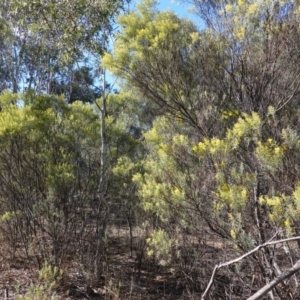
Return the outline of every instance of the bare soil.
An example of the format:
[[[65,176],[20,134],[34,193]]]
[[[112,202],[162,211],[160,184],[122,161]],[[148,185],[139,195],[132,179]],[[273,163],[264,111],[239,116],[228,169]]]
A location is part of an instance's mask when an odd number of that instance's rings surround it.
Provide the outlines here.
[[[73,261],[64,269],[64,275],[56,291],[58,300],[81,299],[130,299],[134,300],[161,299],[189,299],[185,285],[180,276],[176,271],[170,268],[157,265],[152,260],[146,259],[138,260],[138,254],[134,251],[131,258],[128,239],[129,239],[127,230],[111,229],[107,250],[106,258],[103,262],[104,273],[99,280],[88,285],[88,280],[85,274],[77,268],[77,263]],[[7,300],[17,299],[17,296],[24,295],[31,286],[41,283],[38,278],[38,269],[34,262],[31,263],[20,256],[15,255],[12,257],[9,253],[5,253],[7,248],[3,244],[0,262],[0,299]]]

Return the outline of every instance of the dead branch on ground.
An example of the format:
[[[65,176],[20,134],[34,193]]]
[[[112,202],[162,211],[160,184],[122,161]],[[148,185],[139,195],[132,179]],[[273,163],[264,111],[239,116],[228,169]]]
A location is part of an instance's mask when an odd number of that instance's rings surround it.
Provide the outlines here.
[[[293,237],[279,240],[273,241],[273,238],[278,234],[276,233],[270,240],[263,244],[259,245],[250,251],[244,254],[239,257],[229,261],[215,265],[214,269],[209,282],[200,300],[205,300],[210,290],[213,283],[218,270],[223,267],[236,263],[256,252],[262,248],[265,247],[276,244],[299,240],[300,236]],[[291,269],[290,269],[276,277],[276,278],[266,285],[247,300],[256,300],[260,298],[267,293],[274,287],[278,284],[291,276],[300,270],[300,260],[298,260]]]

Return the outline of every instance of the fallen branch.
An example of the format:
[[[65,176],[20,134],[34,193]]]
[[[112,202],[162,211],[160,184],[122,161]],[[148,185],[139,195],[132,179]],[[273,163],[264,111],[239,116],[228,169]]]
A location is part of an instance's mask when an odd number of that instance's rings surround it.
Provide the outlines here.
[[[294,265],[293,267],[286,271],[281,274],[274,279],[269,283],[267,284],[253,295],[246,300],[257,300],[264,296],[267,293],[274,287],[278,284],[282,282],[286,279],[290,277],[300,270],[300,260],[298,260]]]
[[[274,237],[273,237],[267,242],[263,244],[259,245],[250,251],[237,258],[234,259],[227,262],[218,264],[215,266],[209,282],[201,298],[201,300],[205,300],[209,292],[214,281],[215,276],[218,270],[223,267],[236,263],[256,252],[262,248],[268,246],[281,243],[293,241],[298,240],[300,239],[300,235],[296,237],[288,238],[275,241],[272,241]],[[265,294],[269,291],[275,286],[282,281],[296,273],[300,268],[300,259],[292,268],[285,272],[281,274],[256,293],[256,294],[252,296],[247,300],[255,300],[260,298],[252,298],[253,297],[262,290],[263,290],[263,294],[258,297],[260,297]],[[262,289],[268,289],[266,292]]]

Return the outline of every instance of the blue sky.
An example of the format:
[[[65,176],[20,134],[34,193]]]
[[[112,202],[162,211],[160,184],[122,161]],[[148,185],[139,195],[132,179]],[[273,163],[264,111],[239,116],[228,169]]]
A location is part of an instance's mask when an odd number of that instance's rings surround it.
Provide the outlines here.
[[[176,12],[177,15],[183,17],[191,17],[191,13],[188,12],[188,8],[191,6],[185,3],[181,3],[178,1],[166,0],[162,0],[160,1],[159,2],[159,9],[162,10],[171,10],[175,12]]]
[[[189,12],[189,8],[192,8],[191,4],[183,3],[179,0],[158,0],[159,5],[158,6],[160,11],[169,10],[173,11],[180,17],[186,17],[191,19],[195,19],[192,13]],[[141,1],[142,0],[133,0],[132,2],[132,6],[130,7],[134,7],[135,3],[137,3]]]
[[[180,17],[184,17],[192,20],[198,27],[199,24],[201,28],[203,25],[203,23],[200,23],[199,19],[196,15],[192,13],[193,8],[192,4],[184,3],[182,1],[178,0],[163,0],[159,1],[159,8],[161,11],[165,10],[169,10],[173,11]],[[135,0],[135,3],[139,1]]]

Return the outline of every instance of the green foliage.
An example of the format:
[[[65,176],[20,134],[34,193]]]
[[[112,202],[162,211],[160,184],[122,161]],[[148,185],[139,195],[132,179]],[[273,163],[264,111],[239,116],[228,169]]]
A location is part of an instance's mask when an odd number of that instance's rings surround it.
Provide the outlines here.
[[[97,115],[91,106],[77,102],[68,106],[62,97],[43,95],[36,95],[31,92],[25,95],[17,95],[17,101],[23,104],[16,104],[16,96],[5,93],[0,98],[2,105],[2,110],[0,114],[0,138],[2,146],[0,153],[1,186],[0,191],[1,198],[0,207],[3,222],[9,226],[27,221],[28,228],[18,227],[15,237],[16,241],[26,233],[26,239],[22,239],[22,245],[34,252],[42,252],[46,257],[54,252],[54,259],[58,262],[59,256],[63,254],[59,249],[62,243],[71,243],[66,241],[75,233],[76,229],[66,228],[66,224],[72,224],[78,218],[83,218],[76,212],[80,208],[91,206],[88,200],[89,195],[94,194],[98,187],[99,169],[99,136],[100,124]],[[39,240],[35,240],[37,234],[44,235],[44,244]],[[64,237],[60,241],[62,233],[66,230]],[[74,243],[81,242],[75,239]],[[81,214],[85,214],[84,209]]]
[[[221,245],[231,245],[234,251],[245,252],[277,235],[287,236],[299,233],[298,195],[300,177],[299,154],[299,50],[299,3],[294,1],[194,1],[194,9],[208,25],[200,31],[189,21],[181,19],[169,12],[158,12],[153,1],[143,1],[134,12],[117,19],[121,27],[116,37],[113,52],[104,54],[103,65],[120,78],[124,87],[133,90],[145,102],[144,107],[150,107],[155,120],[143,133],[146,157],[134,167],[135,161],[125,156],[120,159],[114,171],[119,176],[123,174],[132,175],[133,183],[137,186],[140,205],[153,225],[154,234],[148,238],[148,253],[160,260],[160,255],[167,257],[166,262],[172,261],[171,240],[176,234],[182,238],[181,248],[195,248],[194,239],[207,247],[208,234],[214,242],[218,236]],[[279,271],[277,267],[269,266],[272,259],[270,251],[265,250],[262,258],[259,254],[249,262],[255,273],[258,268],[274,269],[272,275]],[[265,279],[271,281],[274,277],[266,271]],[[228,295],[234,293],[228,288]]]
[[[13,230],[16,236],[13,241],[15,248],[21,244],[28,256],[39,252],[59,266],[65,255],[77,255],[83,265],[100,266],[99,255],[106,225],[119,219],[129,224],[132,253],[133,226],[141,227],[146,238],[141,249],[162,266],[170,265],[175,257],[185,267],[191,260],[191,251],[200,271],[206,266],[205,247],[228,247],[233,252],[245,252],[277,235],[286,236],[299,234],[300,187],[299,88],[299,5],[297,1],[196,1],[195,9],[208,25],[200,31],[191,21],[177,17],[173,12],[158,12],[155,1],[147,0],[137,4],[137,9],[118,18],[119,32],[115,34],[114,51],[104,53],[103,66],[119,77],[123,89],[120,93],[97,99],[103,91],[92,87],[95,82],[90,68],[84,63],[84,57],[93,54],[97,65],[105,47],[111,19],[121,8],[123,1],[21,1],[10,0],[0,5],[10,12],[3,21],[7,53],[15,53],[7,41],[19,41],[15,47],[21,61],[25,57],[25,71],[10,72],[11,82],[19,82],[25,73],[29,88],[26,94],[3,93],[0,97],[0,215],[3,234]],[[255,274],[258,269],[269,283],[278,269],[269,263],[277,258],[267,250],[249,260]],[[54,287],[55,278],[51,274],[59,272],[45,266],[40,284],[29,291],[29,297],[51,297],[45,291]],[[203,280],[193,272],[184,272],[191,286]],[[239,289],[250,291],[248,274]],[[25,38],[14,34],[11,28],[20,28]],[[54,90],[66,97],[41,94]],[[251,279],[251,291],[261,286]],[[92,103],[96,106],[76,102],[76,98]],[[235,275],[241,275],[235,270],[228,270]],[[2,78],[9,78],[3,69]],[[35,64],[41,60],[41,69]],[[231,296],[233,290],[224,291]]]
[[[167,233],[160,229],[160,230],[157,231],[153,231],[150,236],[146,241],[148,246],[147,249],[147,255],[149,256],[153,256],[157,259],[159,264],[163,266],[164,266],[170,263],[172,258],[171,251],[172,253],[172,247],[174,244],[174,240],[170,239]]]
[[[115,50],[113,54],[106,53],[103,59],[103,65],[119,76],[123,77],[132,70],[137,70],[139,61],[143,60],[145,62],[151,60],[155,55],[162,51],[166,51],[168,48],[166,41],[176,39],[181,48],[192,46],[197,40],[197,33],[195,27],[187,21],[179,18],[173,13],[169,12],[158,12],[155,8],[155,1],[146,1],[137,5],[137,11],[119,17],[118,22],[123,29],[121,33],[117,34],[114,46]],[[195,29],[190,32],[183,30],[184,26],[190,27],[189,30]],[[166,91],[169,88],[165,86]]]
[[[56,267],[53,267],[49,264],[45,263],[41,270],[39,272],[39,282],[36,284],[31,284],[28,289],[24,296],[17,296],[17,300],[54,300],[59,299],[58,295],[56,294],[55,289],[61,278],[62,278],[63,272]]]
[[[1,221],[4,222],[9,222],[15,218],[19,215],[21,215],[21,212],[12,212],[6,211],[1,217]]]
[[[261,121],[259,115],[253,111],[252,115],[243,114],[234,125],[232,129],[227,131],[227,138],[230,142],[231,146],[233,148],[237,147],[239,143],[241,138],[242,138],[246,141],[248,141],[252,140],[256,141],[258,135],[259,135],[261,127]]]
[[[97,51],[101,52],[101,48],[103,41],[100,36],[104,34],[104,27],[108,28],[109,23],[115,14],[119,12],[123,5],[123,1],[113,0],[115,1],[92,1],[88,0],[68,1],[59,1],[55,0],[43,1],[33,1],[29,0],[19,1],[11,0],[8,2],[11,9],[11,17],[15,18],[15,25],[27,27],[31,34],[43,39],[43,47],[48,46],[45,42],[48,38],[48,44],[52,43],[55,37],[55,42],[58,48],[63,51],[62,55],[75,55],[74,49],[80,50],[98,46]],[[28,14],[32,17],[27,18]]]
[[[109,37],[112,33],[113,29],[112,25],[117,14],[125,8],[124,6],[130,2],[126,0],[113,0],[109,1],[93,0],[64,1],[54,0],[39,1],[27,0],[22,1],[9,0],[0,2],[1,19],[0,24],[1,29],[0,34],[1,38],[0,55],[0,92],[8,89],[14,93],[32,90],[39,94],[48,94],[65,95],[67,103],[78,100],[91,103],[103,94],[105,87],[100,83],[99,76],[103,72],[99,72],[101,57],[109,42]]]
[[[199,105],[199,101],[190,96],[194,93],[196,94],[200,92],[197,86],[197,78],[191,68],[192,65],[199,65],[202,58],[197,52],[197,48],[200,38],[196,28],[190,21],[178,18],[174,13],[168,12],[157,12],[154,1],[146,1],[137,6],[137,11],[119,17],[118,22],[122,29],[116,36],[113,53],[105,53],[103,60],[103,66],[135,88],[141,93],[141,97],[147,96],[146,98],[162,106],[167,110],[171,110],[178,113],[177,118],[182,120],[187,119],[194,123],[195,114],[195,107]],[[176,76],[170,76],[170,74],[176,74]],[[143,80],[136,80],[138,78]]]
[[[283,160],[281,160],[284,154],[284,147],[277,146],[274,141],[270,138],[269,138],[266,143],[258,142],[258,146],[256,150],[256,154],[259,159],[264,165],[271,170],[280,167],[281,161]]]
[[[166,130],[168,122],[166,118],[158,118],[154,123],[153,128],[144,134],[145,139],[149,148],[152,149],[152,152],[147,158],[143,165],[144,174],[138,173],[133,176],[133,181],[139,185],[139,194],[142,200],[143,209],[153,212],[166,222],[168,221],[174,209],[178,209],[184,204],[185,194],[185,187],[187,175],[182,171],[180,171],[180,167],[177,163],[175,157],[176,153],[180,148],[188,146],[188,140],[184,135],[166,136]],[[177,178],[170,181],[169,179],[171,174]],[[182,213],[182,223],[184,223],[184,216]]]

